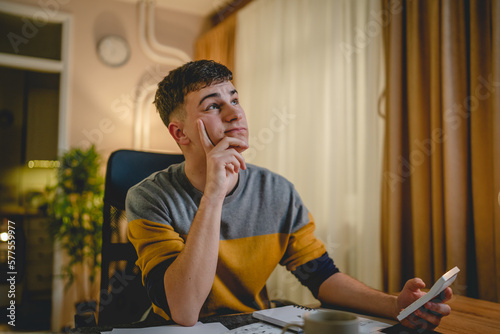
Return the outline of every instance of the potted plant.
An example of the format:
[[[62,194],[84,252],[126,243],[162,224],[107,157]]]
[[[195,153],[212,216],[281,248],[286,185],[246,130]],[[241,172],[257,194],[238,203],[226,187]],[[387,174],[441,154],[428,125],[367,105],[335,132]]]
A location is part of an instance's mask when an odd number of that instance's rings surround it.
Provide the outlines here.
[[[87,149],[74,148],[69,150],[60,157],[60,164],[57,171],[57,180],[56,185],[48,189],[47,211],[50,223],[49,229],[52,235],[67,255],[68,260],[62,269],[62,275],[67,281],[66,287],[68,287],[78,278],[79,283],[76,287],[77,291],[77,301],[88,304],[93,298],[92,293],[97,284],[96,280],[99,272],[102,241],[102,217],[104,181],[101,175],[101,158],[93,145]],[[90,283],[90,291],[85,291],[85,279]],[[85,277],[77,277],[85,268],[87,271]]]

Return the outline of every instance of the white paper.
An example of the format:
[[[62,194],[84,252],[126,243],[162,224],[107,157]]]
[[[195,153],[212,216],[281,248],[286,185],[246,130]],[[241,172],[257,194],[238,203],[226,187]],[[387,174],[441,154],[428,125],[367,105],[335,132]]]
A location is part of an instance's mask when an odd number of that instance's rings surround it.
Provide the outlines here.
[[[111,334],[131,334],[135,333],[148,334],[220,334],[228,331],[228,329],[220,323],[213,323],[203,324],[200,322],[191,327],[187,327],[183,326],[175,325],[152,327],[142,328],[116,328],[112,330]]]
[[[258,322],[247,325],[228,331],[223,334],[281,334],[282,330],[280,327],[269,324],[262,322]],[[294,332],[286,331],[286,333],[292,334]]]
[[[391,326],[392,325],[386,323],[358,316],[359,322],[360,320],[359,327],[359,334],[367,334],[378,333],[383,329]]]

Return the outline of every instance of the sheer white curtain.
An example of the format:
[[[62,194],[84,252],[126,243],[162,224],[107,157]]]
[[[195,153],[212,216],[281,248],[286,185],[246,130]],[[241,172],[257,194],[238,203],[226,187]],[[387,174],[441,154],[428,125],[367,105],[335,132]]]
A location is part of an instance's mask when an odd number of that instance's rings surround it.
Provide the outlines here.
[[[375,288],[381,288],[380,231],[380,184],[383,126],[383,120],[378,114],[379,98],[382,94],[384,85],[382,28],[387,18],[381,11],[379,1],[319,0],[255,0],[238,13],[235,58],[236,87],[249,122],[251,147],[246,153],[247,161],[270,169],[286,177],[294,184],[315,219],[317,225],[316,236],[324,242],[330,255],[341,270]],[[271,298],[285,298],[305,304],[315,301],[308,290],[300,285],[294,276],[279,267],[267,283]]]

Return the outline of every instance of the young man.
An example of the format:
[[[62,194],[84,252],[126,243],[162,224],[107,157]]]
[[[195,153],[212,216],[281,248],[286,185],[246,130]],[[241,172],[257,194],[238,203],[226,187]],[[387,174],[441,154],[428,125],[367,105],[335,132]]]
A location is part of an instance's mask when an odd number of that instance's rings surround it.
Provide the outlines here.
[[[314,221],[291,183],[270,171],[246,163],[242,154],[248,147],[248,129],[245,114],[238,100],[238,94],[232,83],[232,73],[224,66],[212,61],[201,60],[188,63],[172,71],[159,83],[155,103],[163,121],[185,156],[185,162],[154,174],[131,189],[127,195],[128,236],[139,254],[137,263],[142,271],[144,283],[152,300],[155,312],[182,325],[194,325],[199,317],[217,314],[248,312],[269,307],[265,283],[277,264],[285,265],[322,302],[392,318],[424,293],[419,290],[426,285],[418,278],[409,280],[397,298],[368,287],[338,270],[326,252],[323,243],[314,237]],[[428,311],[418,311],[402,322],[404,326],[434,328],[439,324],[441,317],[451,313],[448,305],[438,302],[425,304]],[[448,287],[442,301],[450,299],[453,292]]]

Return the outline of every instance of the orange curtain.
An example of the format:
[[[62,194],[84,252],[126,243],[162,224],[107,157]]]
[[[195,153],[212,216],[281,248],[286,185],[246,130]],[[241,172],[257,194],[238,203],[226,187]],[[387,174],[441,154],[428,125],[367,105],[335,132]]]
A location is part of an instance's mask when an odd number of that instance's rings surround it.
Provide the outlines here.
[[[384,287],[387,291],[399,291],[406,280],[414,276],[421,277],[429,286],[448,269],[458,265],[461,271],[454,286],[454,292],[493,301],[500,301],[500,205],[499,201],[500,181],[500,0],[442,0],[396,1],[384,0],[387,91],[386,89],[386,130],[382,195],[382,243]]]
[[[204,34],[196,41],[195,48],[195,59],[209,59],[214,60],[227,66],[234,74],[234,53],[235,41],[236,19],[236,15],[233,14]]]

